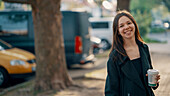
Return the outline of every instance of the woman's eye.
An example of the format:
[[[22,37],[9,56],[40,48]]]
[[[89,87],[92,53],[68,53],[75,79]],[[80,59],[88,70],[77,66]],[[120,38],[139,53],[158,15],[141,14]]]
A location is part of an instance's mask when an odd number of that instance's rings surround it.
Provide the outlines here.
[[[118,26],[121,27],[123,27],[123,25]]]
[[[126,23],[129,24],[131,24],[131,22]]]

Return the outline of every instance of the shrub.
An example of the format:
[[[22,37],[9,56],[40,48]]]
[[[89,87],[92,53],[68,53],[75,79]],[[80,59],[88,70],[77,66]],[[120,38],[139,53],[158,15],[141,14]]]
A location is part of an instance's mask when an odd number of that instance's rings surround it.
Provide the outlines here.
[[[155,28],[151,28],[150,32],[153,33],[162,33],[166,31],[167,30],[163,28],[159,28],[153,27]]]
[[[138,25],[141,36],[144,37],[148,34],[147,33],[151,32],[150,31],[151,19],[152,21],[151,13],[146,11],[142,12],[141,10],[137,10],[136,12],[132,12],[132,14],[134,17]]]

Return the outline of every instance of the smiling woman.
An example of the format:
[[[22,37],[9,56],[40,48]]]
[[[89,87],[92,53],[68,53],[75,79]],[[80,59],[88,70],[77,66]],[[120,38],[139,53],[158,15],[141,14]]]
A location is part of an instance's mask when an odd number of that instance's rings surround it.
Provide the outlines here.
[[[157,82],[157,86],[153,87],[148,86],[148,81],[146,76],[148,68],[149,69],[153,69],[151,62],[150,54],[149,51],[148,46],[144,42],[141,37],[139,33],[139,30],[137,26],[136,22],[133,17],[129,12],[125,11],[119,11],[115,17],[113,23],[113,43],[108,62],[107,63],[107,73],[108,73],[106,81],[105,92],[105,96],[155,96],[152,90],[152,89],[156,89],[158,87],[158,83]],[[161,76],[157,75],[157,80],[159,80]]]

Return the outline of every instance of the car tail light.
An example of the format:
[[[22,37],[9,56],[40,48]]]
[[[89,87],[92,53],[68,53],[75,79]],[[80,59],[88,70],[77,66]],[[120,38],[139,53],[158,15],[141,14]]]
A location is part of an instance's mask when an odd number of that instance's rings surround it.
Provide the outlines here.
[[[82,53],[82,40],[80,36],[76,36],[75,39],[75,53],[79,54]]]

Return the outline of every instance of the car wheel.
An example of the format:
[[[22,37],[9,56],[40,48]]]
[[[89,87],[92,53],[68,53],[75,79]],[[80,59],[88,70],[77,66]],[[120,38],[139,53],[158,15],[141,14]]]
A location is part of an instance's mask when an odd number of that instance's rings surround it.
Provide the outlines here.
[[[103,39],[102,40],[100,46],[103,50],[107,50],[110,49],[111,46],[107,40]]]
[[[9,76],[7,72],[5,72],[7,71],[2,68],[0,68],[0,87],[2,87],[6,85],[9,79]]]

